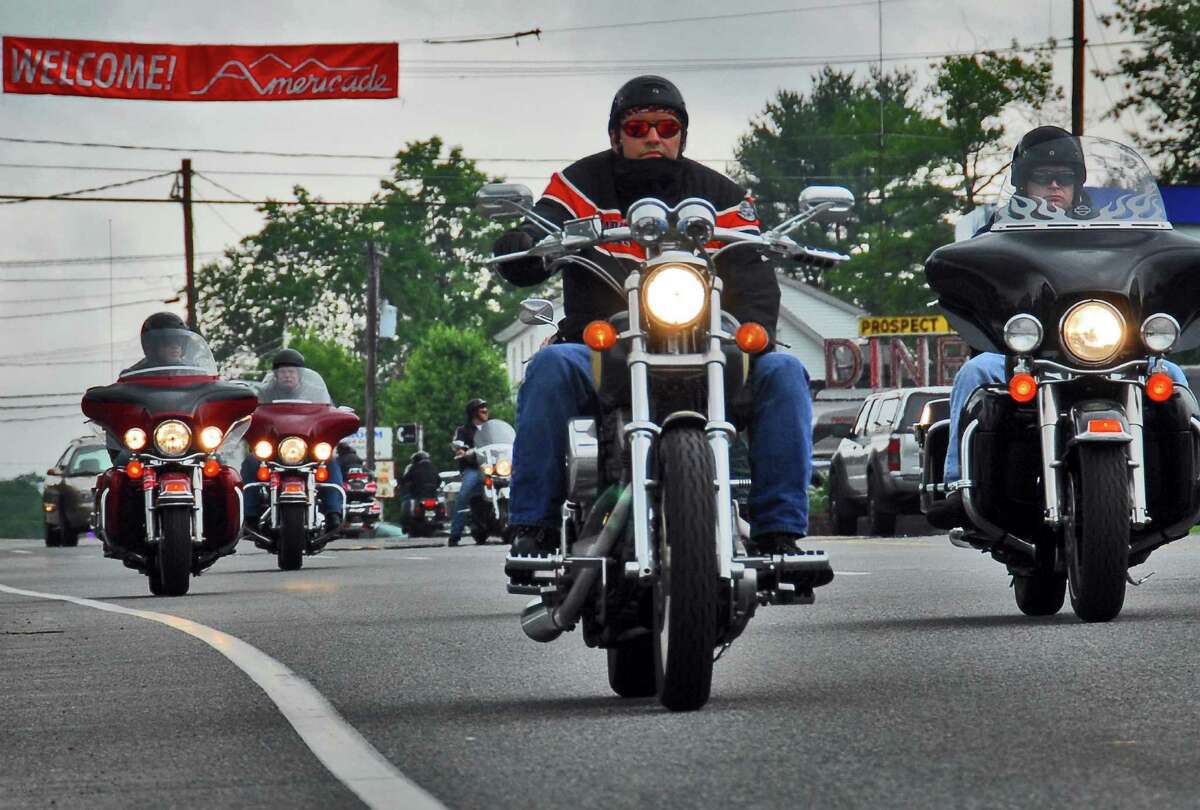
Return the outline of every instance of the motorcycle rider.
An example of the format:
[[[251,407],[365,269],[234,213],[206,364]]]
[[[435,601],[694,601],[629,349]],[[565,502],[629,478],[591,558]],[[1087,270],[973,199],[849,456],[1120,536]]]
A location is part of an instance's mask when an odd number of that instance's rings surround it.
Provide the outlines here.
[[[357,467],[364,467],[364,463],[362,459],[348,442],[340,442],[336,448],[336,453],[338,462],[343,471]]]
[[[1041,200],[1068,213],[1077,206],[1089,204],[1090,200],[1083,186],[1088,174],[1082,144],[1071,133],[1057,126],[1040,126],[1026,133],[1013,152],[1011,175],[1016,194]],[[982,352],[973,357],[961,367],[954,378],[950,400],[949,443],[946,456],[943,479],[947,484],[961,480],[959,431],[961,415],[971,395],[978,387],[1006,382],[1005,354]],[[926,516],[936,526],[947,528],[962,525],[966,520],[961,491],[954,491]],[[1188,387],[1187,378],[1174,362],[1164,361],[1164,369],[1179,386]],[[990,231],[995,219],[995,214],[975,236]]]
[[[490,413],[488,404],[484,399],[474,398],[467,403],[465,410],[466,422],[457,428],[453,438],[452,445],[461,473],[461,485],[455,501],[455,509],[450,529],[448,541],[448,546],[457,546],[461,539],[462,532],[470,516],[470,501],[482,488],[483,478],[476,461],[467,452],[475,447],[475,435],[479,427],[489,419]]]
[[[717,226],[758,233],[760,226],[753,202],[744,190],[717,172],[683,156],[689,123],[688,111],[678,87],[663,77],[647,75],[628,80],[615,94],[608,119],[609,149],[584,158],[554,174],[534,211],[557,224],[599,213],[604,224],[617,224],[631,203],[652,196],[672,206],[689,197],[702,197],[717,209]],[[519,395],[510,508],[514,554],[548,552],[557,546],[556,534],[566,487],[564,465],[567,420],[596,409],[589,350],[582,343],[582,328],[593,319],[604,319],[627,308],[627,300],[590,273],[567,271],[563,278],[565,318],[560,322],[557,342],[538,351],[530,361]],[[774,352],[755,356],[748,388],[753,481],[750,502],[752,537],[746,544],[752,553],[797,552],[796,541],[807,533],[812,411],[808,371],[791,355]],[[766,327],[773,345],[781,295],[774,267],[756,252],[733,249],[718,269],[724,281],[724,307],[742,322],[753,321]],[[639,245],[609,243],[586,252],[620,283],[645,255]],[[531,257],[498,265],[500,274],[518,287],[543,283],[550,275],[541,258]],[[494,245],[495,256],[527,250],[542,233],[528,222],[502,235]],[[832,569],[815,578],[818,586],[832,579]]]
[[[412,454],[400,480],[400,498],[402,522],[412,513],[414,501],[429,498],[436,498],[441,482],[436,468],[425,451],[417,451]]]
[[[299,351],[292,349],[283,349],[274,356],[272,363],[272,379],[259,393],[259,402],[265,404],[283,400],[306,399],[301,370],[307,367],[305,358]],[[336,491],[328,487],[319,488],[317,498],[320,510],[324,516],[325,530],[331,531],[340,525],[341,519],[343,471],[338,458],[332,458],[325,463],[329,473],[328,483],[339,487]],[[264,509],[263,502],[264,496],[260,487],[252,487],[243,491],[245,522],[254,528]],[[260,462],[250,451],[242,461],[241,472],[243,481],[255,481]]]

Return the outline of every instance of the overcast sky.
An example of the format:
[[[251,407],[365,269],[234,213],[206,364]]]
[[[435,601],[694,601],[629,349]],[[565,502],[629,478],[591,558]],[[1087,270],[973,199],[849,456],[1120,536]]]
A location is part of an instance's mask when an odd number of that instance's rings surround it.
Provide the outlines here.
[[[183,103],[0,94],[0,137],[183,148],[390,155],[409,141],[439,135],[492,172],[541,190],[551,170],[604,147],[607,110],[616,87],[655,60],[821,58],[861,71],[878,56],[881,35],[886,67],[903,65],[927,74],[928,57],[900,57],[1071,38],[1070,0],[881,0],[762,0],[734,4],[705,0],[683,3],[444,0],[343,0],[333,3],[274,0],[123,0],[5,0],[0,5],[0,34],[135,42],[272,44],[400,41],[400,97],[395,100]],[[141,320],[171,298],[183,283],[182,215],[178,205],[32,202],[0,206],[0,477],[45,468],[56,459],[68,439],[85,431],[76,396],[52,399],[15,398],[24,394],[71,393],[113,381],[114,372],[140,357],[136,336]],[[26,144],[0,141],[0,194],[51,194],[119,182],[178,168],[182,157],[192,157],[194,169],[246,199],[285,198],[297,183],[328,199],[367,200],[389,168],[389,161],[247,156]],[[816,67],[799,65],[692,70],[677,64],[658,67],[683,90],[690,112],[689,157],[718,161],[730,159],[737,137],[778,88],[807,89]],[[251,207],[199,205],[194,209],[198,263],[257,230],[261,220]],[[1089,78],[1086,96],[1089,132],[1125,140],[1120,125],[1100,120],[1121,88]],[[509,32],[542,28],[540,40],[436,46],[421,44],[423,38]],[[61,264],[62,260],[111,256],[170,255],[176,259],[113,262],[113,302],[154,301],[109,309],[109,263]],[[1089,39],[1097,46],[1125,35],[1101,27],[1094,16],[1111,10],[1112,0],[1088,0]],[[172,181],[166,178],[105,193],[166,197]],[[1088,66],[1110,67],[1118,49],[1095,47]],[[1069,90],[1069,52],[1057,55],[1055,79]],[[196,197],[229,199],[231,194],[197,179]],[[490,65],[490,76],[468,62],[510,60],[534,65]],[[689,14],[693,19],[645,25]]]

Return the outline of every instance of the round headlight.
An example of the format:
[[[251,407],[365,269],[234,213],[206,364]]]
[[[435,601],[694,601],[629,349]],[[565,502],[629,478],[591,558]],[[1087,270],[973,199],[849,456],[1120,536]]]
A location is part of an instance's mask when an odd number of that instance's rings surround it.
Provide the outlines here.
[[[124,440],[126,445],[130,450],[137,451],[145,447],[147,443],[147,434],[142,428],[134,427],[126,431],[124,435]]]
[[[492,475],[493,471],[493,465],[485,463],[481,465],[480,470],[485,475]]]
[[[202,429],[199,434],[198,443],[203,450],[210,452],[216,449],[220,444],[223,437],[223,433],[220,428],[213,426],[209,426]]]
[[[1141,326],[1141,337],[1147,348],[1154,352],[1166,352],[1174,345],[1180,334],[1180,327],[1176,319],[1164,312],[1148,316]]]
[[[332,456],[332,448],[330,444],[326,442],[320,442],[313,447],[313,456],[319,461],[326,461]]]
[[[660,324],[671,327],[682,327],[694,323],[703,314],[707,300],[708,287],[700,273],[691,267],[680,264],[666,264],[652,271],[644,283],[643,292],[643,302],[649,316]]]
[[[257,442],[254,447],[254,455],[259,459],[264,461],[270,458],[274,452],[274,448],[271,442],[265,439]]]
[[[1091,364],[1099,364],[1111,359],[1121,347],[1124,335],[1124,320],[1115,307],[1105,301],[1091,300],[1074,305],[1064,316],[1061,325],[1063,344],[1067,351],[1078,360]]]
[[[1003,331],[1003,338],[1006,345],[1010,350],[1019,354],[1026,354],[1037,348],[1042,341],[1043,333],[1040,322],[1033,316],[1026,314],[1019,314],[1012,317],[1005,325]]]
[[[294,465],[303,463],[307,449],[307,443],[303,438],[294,437],[288,437],[279,442],[278,449],[280,460],[285,464]]]
[[[167,420],[158,425],[154,433],[154,442],[157,449],[165,456],[180,456],[186,452],[191,442],[191,431],[185,423],[177,420]]]
[[[512,469],[512,465],[510,461],[506,459],[497,462],[495,469],[496,475],[503,477],[507,477],[511,475]]]

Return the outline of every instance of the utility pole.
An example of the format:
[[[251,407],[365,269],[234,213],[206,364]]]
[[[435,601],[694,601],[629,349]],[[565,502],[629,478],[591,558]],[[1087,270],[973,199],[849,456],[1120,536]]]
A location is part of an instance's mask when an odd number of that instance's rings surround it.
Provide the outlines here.
[[[182,200],[184,224],[184,240],[186,275],[186,293],[187,323],[190,329],[197,330],[197,324],[195,306],[196,295],[194,277],[194,257],[192,203],[192,168],[190,159],[182,159],[181,176]]]
[[[376,367],[377,363],[379,270],[380,257],[374,240],[366,242],[368,264],[367,287],[367,325],[366,346],[365,415],[367,466],[373,469],[375,462],[375,427]]]
[[[1084,49],[1086,44],[1085,33],[1084,0],[1073,0],[1073,59],[1072,82],[1072,133],[1077,136],[1084,135],[1084,84],[1085,78]]]

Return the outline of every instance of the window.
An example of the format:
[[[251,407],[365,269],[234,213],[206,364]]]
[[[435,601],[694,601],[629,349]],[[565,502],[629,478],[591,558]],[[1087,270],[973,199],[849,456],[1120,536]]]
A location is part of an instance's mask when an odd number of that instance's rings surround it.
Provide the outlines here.
[[[880,400],[877,398],[868,398],[863,405],[853,429],[853,435],[858,436],[863,436],[866,432],[866,426],[871,423],[871,416],[872,412],[876,411]]]
[[[882,400],[879,410],[872,420],[872,424],[885,431],[890,431],[892,423],[898,410],[899,402],[899,397],[892,396]]]
[[[98,475],[111,466],[111,462],[107,449],[102,446],[84,446],[79,448],[72,459],[67,474],[68,476],[93,475]]]

